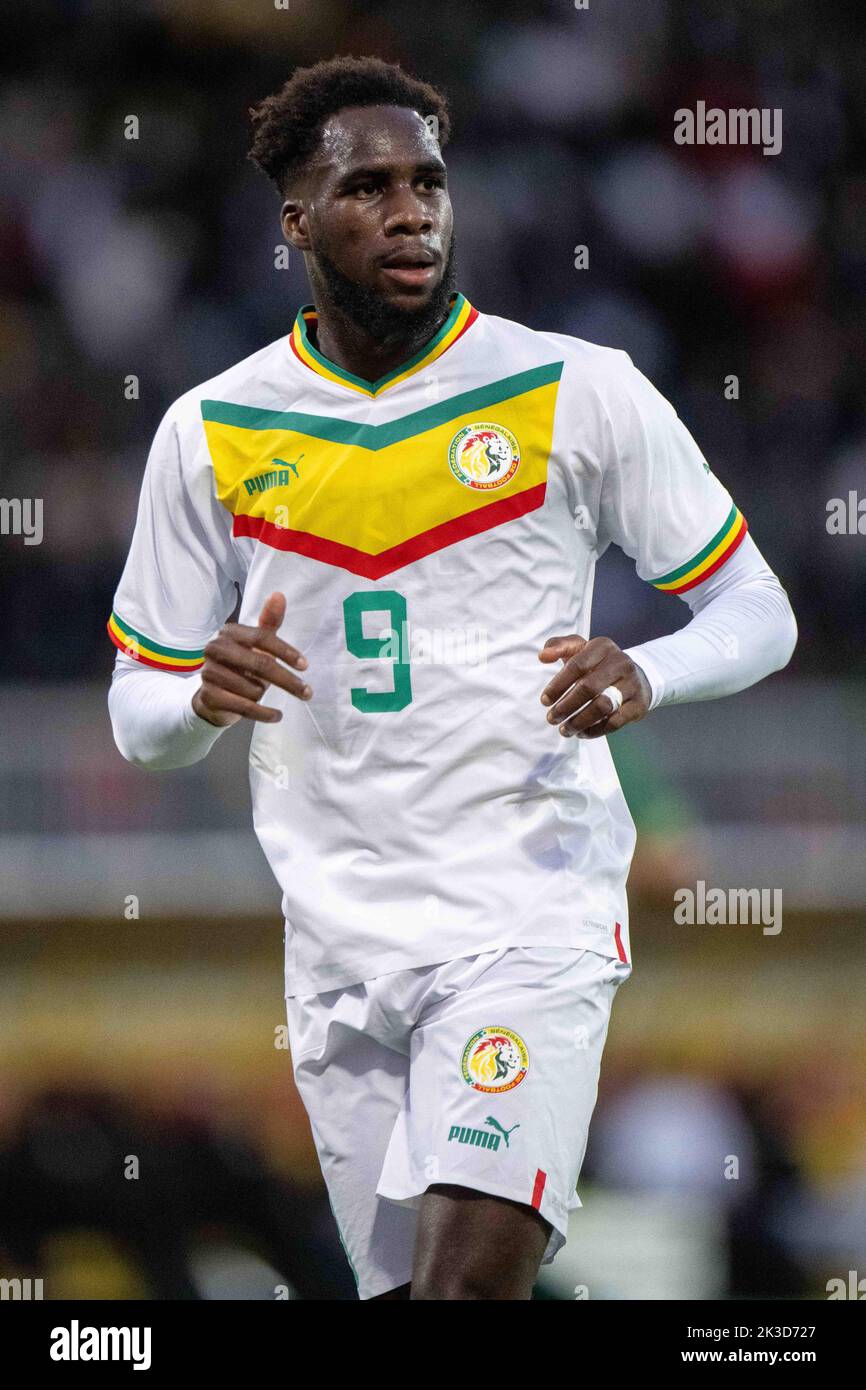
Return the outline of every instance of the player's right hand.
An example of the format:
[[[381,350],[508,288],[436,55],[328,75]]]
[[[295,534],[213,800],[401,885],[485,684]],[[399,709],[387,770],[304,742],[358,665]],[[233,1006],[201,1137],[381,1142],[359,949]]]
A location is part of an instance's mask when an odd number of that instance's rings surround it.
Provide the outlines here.
[[[225,727],[246,718],[261,722],[278,722],[283,717],[279,710],[259,703],[269,685],[276,685],[299,699],[308,700],[312,695],[311,688],[286,668],[305,670],[308,663],[304,656],[277,635],[286,613],[286,597],[276,591],[270,595],[263,606],[257,627],[232,623],[225,624],[217,635],[204,649],[205,659],[202,671],[202,682],[192,698],[192,708],[198,716],[219,727]]]

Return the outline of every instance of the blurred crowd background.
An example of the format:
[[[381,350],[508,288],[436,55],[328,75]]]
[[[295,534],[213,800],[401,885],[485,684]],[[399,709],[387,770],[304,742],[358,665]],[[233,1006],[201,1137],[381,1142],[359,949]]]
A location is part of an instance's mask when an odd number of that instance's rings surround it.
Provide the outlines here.
[[[302,64],[340,52],[394,58],[450,95],[454,132],[447,156],[456,213],[460,288],[479,309],[624,349],[677,407],[790,592],[801,640],[787,672],[724,704],[664,711],[610,742],[642,836],[631,887],[635,976],[617,1001],[572,1239],[539,1286],[539,1296],[629,1298],[826,1297],[826,1280],[866,1269],[866,1028],[864,1021],[866,536],[827,531],[828,502],[866,494],[866,53],[861,6],[786,0],[589,0],[589,5],[445,0],[423,11],[403,0],[289,0],[30,0],[0,10],[0,496],[44,500],[43,541],[0,535],[4,635],[0,716],[0,1276],[44,1277],[45,1296],[206,1298],[354,1296],[279,1033],[283,1020],[279,899],[251,833],[242,732],[221,741],[205,765],[166,776],[128,767],[112,745],[104,699],[114,657],[104,627],[128,543],[145,456],[159,418],[175,396],[285,332],[309,292],[299,258],[277,270],[278,196],[245,160],[248,108]],[[611,553],[598,568],[594,626],[627,646],[687,621],[686,606],[637,582],[630,561]],[[671,893],[702,878],[708,885],[782,889],[784,929],[676,925]],[[674,111],[706,106],[782,109],[782,148],[676,145]],[[124,1176],[125,1156],[140,1156],[141,1176]]]

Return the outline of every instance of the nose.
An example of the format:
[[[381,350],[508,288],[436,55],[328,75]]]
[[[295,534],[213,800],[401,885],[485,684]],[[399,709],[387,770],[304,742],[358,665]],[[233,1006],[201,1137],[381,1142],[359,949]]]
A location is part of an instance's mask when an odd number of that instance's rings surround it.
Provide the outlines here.
[[[390,236],[399,234],[417,236],[430,231],[433,226],[433,218],[429,204],[422,200],[411,185],[407,184],[395,188],[387,210],[384,226],[385,234]]]

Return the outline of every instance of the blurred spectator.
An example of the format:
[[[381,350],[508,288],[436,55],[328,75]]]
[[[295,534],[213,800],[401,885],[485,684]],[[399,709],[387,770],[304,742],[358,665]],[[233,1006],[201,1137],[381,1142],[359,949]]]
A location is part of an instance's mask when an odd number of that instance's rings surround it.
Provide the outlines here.
[[[354,1298],[354,1287],[324,1195],[312,1199],[270,1170],[249,1141],[223,1129],[204,1115],[157,1108],[148,1116],[112,1094],[57,1089],[36,1096],[6,1128],[0,1144],[0,1264],[5,1277],[42,1277],[51,1240],[77,1231],[106,1238],[126,1267],[125,1283],[144,1287],[141,1296],[157,1299],[197,1299],[204,1296],[194,1276],[195,1253],[216,1244],[255,1252],[272,1267],[270,1298],[282,1281],[298,1299]],[[237,1290],[222,1293],[222,1297],[243,1297]],[[57,1296],[49,1286],[46,1297]]]
[[[866,588],[853,574],[843,608],[832,600],[855,561],[846,537],[827,537],[826,502],[842,488],[862,486],[866,345],[863,145],[855,6],[829,12],[784,0],[765,13],[738,0],[721,8],[696,0],[652,0],[571,11],[558,5],[443,4],[420,25],[415,10],[396,0],[361,9],[349,0],[298,1],[289,12],[189,1],[94,7],[43,0],[0,17],[0,345],[0,489],[4,496],[43,496],[46,532],[39,547],[5,536],[0,551],[7,623],[6,678],[66,680],[106,676],[113,656],[102,630],[128,540],[146,449],[163,410],[178,394],[286,330],[308,292],[300,258],[276,270],[277,199],[245,164],[245,110],[300,63],[341,51],[377,51],[442,84],[453,96],[455,135],[449,155],[457,212],[461,287],[481,309],[625,348],[674,403],[754,527],[759,542],[789,588],[803,635],[794,663],[825,675],[863,669],[857,634],[866,616]],[[752,146],[679,146],[673,141],[674,111],[696,101],[783,109],[783,151],[770,159]],[[621,569],[605,565],[597,589],[611,588],[605,615],[629,641],[671,627],[673,607]],[[53,624],[50,644],[34,635],[34,612]],[[574,247],[589,246],[589,269],[574,269]],[[726,377],[739,380],[739,399],[725,397]]]

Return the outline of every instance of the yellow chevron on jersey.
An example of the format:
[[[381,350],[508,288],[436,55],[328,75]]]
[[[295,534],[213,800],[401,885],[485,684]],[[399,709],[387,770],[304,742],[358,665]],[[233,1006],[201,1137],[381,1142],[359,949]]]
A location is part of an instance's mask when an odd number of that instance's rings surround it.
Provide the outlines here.
[[[233,535],[250,536],[274,549],[299,553],[375,580],[437,550],[523,515],[543,505],[558,388],[564,363],[560,361],[523,371],[385,423],[364,425],[345,418],[266,410],[217,400],[201,400],[201,410],[220,501],[233,516]]]

